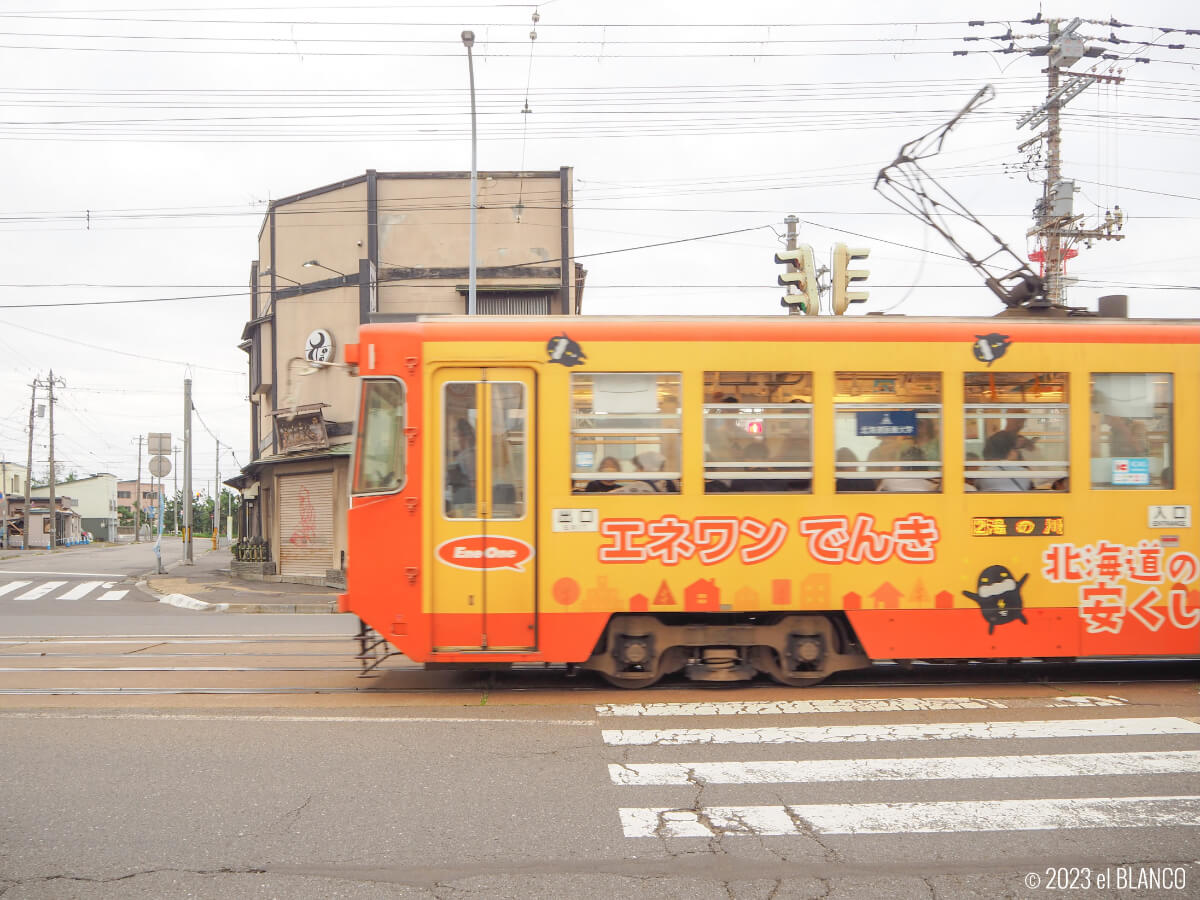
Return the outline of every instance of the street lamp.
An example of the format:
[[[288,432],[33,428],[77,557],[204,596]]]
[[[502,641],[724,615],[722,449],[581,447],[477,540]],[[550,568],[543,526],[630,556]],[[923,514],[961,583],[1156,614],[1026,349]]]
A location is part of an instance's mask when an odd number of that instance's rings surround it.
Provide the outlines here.
[[[346,274],[320,263],[317,259],[314,259],[303,262],[301,266],[307,268],[316,267],[323,268],[344,278],[347,277]]]
[[[462,31],[462,41],[467,50],[470,85],[471,115],[471,168],[470,191],[470,255],[469,264],[468,315],[474,315],[476,311],[476,285],[477,279],[476,256],[477,224],[477,209],[476,112],[472,49],[475,37],[473,31]]]

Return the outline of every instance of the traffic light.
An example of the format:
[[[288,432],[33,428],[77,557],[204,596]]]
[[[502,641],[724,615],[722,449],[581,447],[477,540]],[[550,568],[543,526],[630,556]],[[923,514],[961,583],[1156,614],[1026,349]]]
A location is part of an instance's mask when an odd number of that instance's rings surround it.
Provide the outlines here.
[[[811,246],[803,245],[796,248],[775,253],[775,262],[788,265],[788,270],[778,276],[778,283],[783,286],[795,287],[797,292],[789,292],[781,301],[781,305],[788,307],[792,314],[803,312],[812,315],[818,313],[818,289],[814,256]]]
[[[864,302],[868,299],[869,292],[850,289],[855,283],[865,281],[869,275],[868,270],[848,268],[851,264],[859,260],[865,260],[869,255],[869,249],[861,248],[849,248],[843,243],[834,244],[832,266],[832,301],[834,314],[843,315],[850,304]]]

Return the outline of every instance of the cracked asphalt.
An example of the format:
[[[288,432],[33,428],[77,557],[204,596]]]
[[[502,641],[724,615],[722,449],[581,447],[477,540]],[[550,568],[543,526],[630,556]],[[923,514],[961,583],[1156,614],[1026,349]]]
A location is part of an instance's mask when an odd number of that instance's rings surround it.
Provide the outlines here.
[[[866,744],[607,744],[603,733],[626,725],[671,724],[645,716],[623,720],[598,715],[595,705],[528,700],[495,691],[483,702],[412,706],[395,697],[357,706],[236,707],[218,698],[157,712],[151,701],[133,710],[109,697],[90,707],[0,708],[0,757],[6,762],[0,794],[0,899],[63,898],[530,898],[888,898],[1032,897],[1022,878],[1051,866],[1181,865],[1200,880],[1195,826],[925,834],[844,834],[824,832],[798,811],[805,804],[1094,796],[1099,789],[1118,794],[1200,794],[1200,778],[1194,775],[1099,779],[1015,778],[937,783],[709,783],[690,765],[685,783],[624,787],[609,776],[608,767],[655,763],[980,753],[981,741],[896,741],[884,748]],[[757,717],[779,724],[816,725],[1046,719],[1039,697],[1004,709],[790,714],[767,711]],[[1196,716],[1196,685],[1139,687],[1119,715]],[[1097,739],[1096,751],[1195,748],[1195,735]],[[1080,751],[1078,739],[986,741],[1006,756]],[[779,807],[792,834],[765,835],[740,811],[748,805]],[[653,835],[631,838],[622,831],[622,808],[657,809]],[[1113,708],[1054,710],[1054,717],[1113,718]],[[697,716],[688,723],[698,728],[727,728],[743,717]],[[674,825],[700,828],[698,836],[680,836]],[[1121,896],[1094,891],[1073,896]]]

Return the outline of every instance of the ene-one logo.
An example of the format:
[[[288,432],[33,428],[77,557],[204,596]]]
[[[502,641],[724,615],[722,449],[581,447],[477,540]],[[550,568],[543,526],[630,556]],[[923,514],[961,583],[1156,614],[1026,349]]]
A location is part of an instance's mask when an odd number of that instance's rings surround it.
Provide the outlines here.
[[[526,542],[501,535],[472,535],[451,539],[439,545],[434,552],[441,563],[454,567],[471,571],[508,569],[523,573],[523,565],[533,557],[535,549]]]

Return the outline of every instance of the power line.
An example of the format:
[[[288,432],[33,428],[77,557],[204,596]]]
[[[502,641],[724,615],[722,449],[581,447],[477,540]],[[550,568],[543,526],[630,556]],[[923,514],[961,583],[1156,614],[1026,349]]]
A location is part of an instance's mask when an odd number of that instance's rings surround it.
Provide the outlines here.
[[[0,325],[10,328],[30,332],[44,337],[82,346],[112,354],[149,361],[191,368],[244,377],[245,371],[226,370],[183,361],[158,358],[94,344],[43,331],[9,322],[0,321]]]

